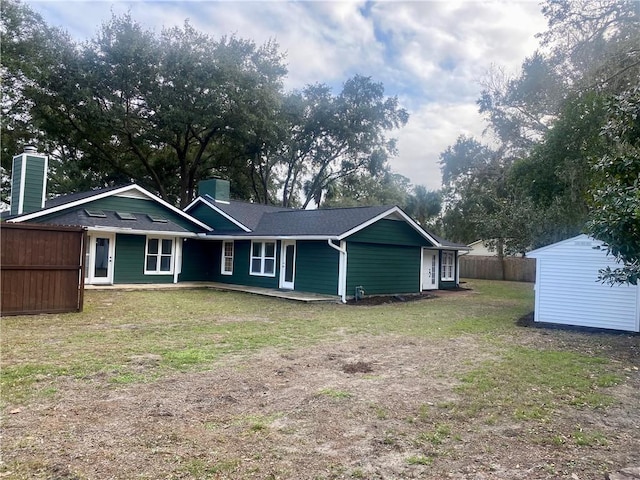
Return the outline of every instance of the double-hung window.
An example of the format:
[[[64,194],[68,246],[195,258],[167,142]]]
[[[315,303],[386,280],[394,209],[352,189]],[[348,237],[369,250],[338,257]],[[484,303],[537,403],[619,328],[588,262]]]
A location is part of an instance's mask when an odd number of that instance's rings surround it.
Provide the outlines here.
[[[147,237],[145,261],[145,274],[173,274],[174,239],[170,238],[161,238]]]
[[[251,260],[250,275],[267,276],[275,276],[275,258],[276,246],[275,242],[267,242],[253,241],[251,247]]]
[[[221,274],[226,275],[232,275],[233,273],[234,246],[234,241],[223,241],[222,246],[221,270]]]
[[[446,281],[450,281],[455,280],[454,276],[455,272],[455,256],[454,252],[447,252],[442,252],[441,271],[441,280]]]

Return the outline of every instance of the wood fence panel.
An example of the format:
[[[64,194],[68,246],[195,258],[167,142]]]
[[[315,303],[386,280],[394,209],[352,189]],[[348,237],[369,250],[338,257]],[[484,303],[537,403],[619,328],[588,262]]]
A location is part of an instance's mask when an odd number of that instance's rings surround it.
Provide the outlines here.
[[[36,314],[41,313],[57,313],[73,311],[81,311],[83,307],[84,279],[83,263],[86,238],[85,229],[78,227],[67,227],[47,225],[3,223],[0,227],[1,233],[1,243],[0,250],[1,292],[0,311],[2,315]]]
[[[535,282],[536,266],[535,259],[512,257],[507,257],[502,260],[495,256],[460,256],[460,276],[464,278],[468,278],[530,282]]]

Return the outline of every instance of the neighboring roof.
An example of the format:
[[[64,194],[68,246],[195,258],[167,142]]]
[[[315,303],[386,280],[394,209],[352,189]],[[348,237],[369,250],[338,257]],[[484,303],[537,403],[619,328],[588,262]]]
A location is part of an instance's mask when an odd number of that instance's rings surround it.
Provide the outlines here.
[[[432,237],[442,246],[445,247],[454,248],[460,250],[470,250],[469,246],[462,244],[454,242],[449,241],[441,237],[430,232],[429,232]]]
[[[84,209],[74,209],[62,215],[57,216],[48,223],[59,225],[76,226],[83,226],[91,228],[114,229],[122,231],[129,230],[137,232],[180,233],[191,233],[190,231],[179,225],[169,220],[165,222],[155,222],[150,219],[148,215],[143,213],[131,212],[136,220],[123,220],[113,211],[100,210],[104,213],[105,217],[93,217],[87,214]]]
[[[156,202],[192,223],[208,231],[213,230],[209,226],[205,224],[134,183],[122,186],[111,187],[85,192],[71,194],[62,196],[46,201],[44,209],[29,213],[8,217],[5,220],[12,222],[20,222],[27,221],[58,212],[64,212],[64,210],[79,207],[89,202],[114,195],[131,193],[140,195]],[[179,230],[169,230],[172,231],[187,231],[181,227]],[[60,216],[56,217],[57,224]],[[69,217],[68,221],[75,220]],[[154,229],[153,231],[166,231]],[[73,211],[68,213],[72,216]]]

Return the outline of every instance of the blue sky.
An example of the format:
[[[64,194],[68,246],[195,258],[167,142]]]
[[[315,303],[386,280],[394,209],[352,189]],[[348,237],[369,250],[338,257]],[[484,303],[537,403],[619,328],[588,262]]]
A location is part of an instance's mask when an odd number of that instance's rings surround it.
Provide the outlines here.
[[[291,89],[318,82],[332,85],[337,94],[345,80],[355,74],[367,75],[384,84],[386,95],[396,95],[411,115],[408,125],[393,134],[398,139],[399,155],[390,161],[393,171],[408,177],[414,183],[437,189],[441,183],[438,155],[461,134],[481,137],[486,125],[477,111],[476,101],[481,91],[480,81],[493,65],[509,73],[516,73],[525,57],[532,54],[539,45],[534,35],[545,30],[546,24],[536,1],[339,1],[167,1],[90,1],[26,0],[49,24],[62,27],[78,40],[90,39],[112,12],[119,14],[129,11],[136,20],[155,30],[182,24],[187,18],[194,27],[215,37],[232,34],[253,40],[259,45],[273,38],[285,54],[289,72],[285,86]]]

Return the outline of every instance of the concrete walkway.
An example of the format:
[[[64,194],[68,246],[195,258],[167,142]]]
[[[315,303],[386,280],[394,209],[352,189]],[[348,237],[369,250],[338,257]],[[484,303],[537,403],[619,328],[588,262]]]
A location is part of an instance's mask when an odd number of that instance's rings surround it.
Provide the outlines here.
[[[85,290],[135,291],[150,290],[202,289],[211,289],[225,291],[236,291],[297,301],[309,303],[314,302],[322,302],[337,303],[341,301],[339,296],[324,295],[312,293],[295,291],[283,289],[272,289],[214,282],[182,282],[174,284],[172,283],[166,284],[127,284],[105,285],[85,285]]]

